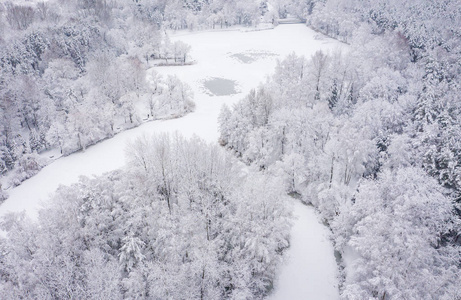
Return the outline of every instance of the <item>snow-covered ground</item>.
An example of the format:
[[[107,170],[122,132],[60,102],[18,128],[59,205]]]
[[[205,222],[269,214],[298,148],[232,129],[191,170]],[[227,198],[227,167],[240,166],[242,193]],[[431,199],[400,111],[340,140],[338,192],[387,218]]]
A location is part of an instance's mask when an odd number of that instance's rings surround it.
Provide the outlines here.
[[[222,105],[235,103],[269,76],[273,72],[277,58],[282,59],[292,52],[309,56],[321,49],[328,51],[343,47],[337,41],[322,37],[302,24],[278,26],[273,30],[247,32],[235,31],[179,32],[171,35],[171,40],[182,40],[192,46],[191,57],[197,63],[189,66],[169,67],[156,67],[154,71],[164,75],[176,75],[191,86],[195,95],[196,111],[182,118],[162,121],[148,122],[138,127],[121,133],[110,139],[93,146],[82,152],[58,159],[43,169],[35,176],[9,191],[10,198],[0,206],[0,217],[9,211],[24,211],[34,219],[42,202],[60,185],[68,185],[76,182],[80,176],[98,175],[119,168],[125,164],[125,149],[127,142],[143,135],[161,132],[179,132],[187,137],[195,134],[209,142],[217,142],[218,136],[217,119]],[[276,290],[277,299],[337,299],[336,267],[331,244],[327,240],[328,232],[311,209],[297,204],[296,209],[299,218],[294,227],[292,245],[287,254],[289,258],[281,274]],[[237,82],[236,94],[224,96],[212,96],[204,87],[203,83],[210,78],[222,78]],[[249,57],[253,59],[242,61],[239,57]],[[149,77],[153,70],[149,70]]]
[[[289,250],[286,254],[286,264],[282,266],[276,282],[274,292],[267,300],[289,300],[305,299],[320,300],[339,299],[338,280],[337,281],[338,271],[334,256],[334,250],[329,237],[329,230],[321,223],[315,211],[312,207],[306,206],[297,201],[295,201],[294,214],[296,218],[291,233],[291,242]]]

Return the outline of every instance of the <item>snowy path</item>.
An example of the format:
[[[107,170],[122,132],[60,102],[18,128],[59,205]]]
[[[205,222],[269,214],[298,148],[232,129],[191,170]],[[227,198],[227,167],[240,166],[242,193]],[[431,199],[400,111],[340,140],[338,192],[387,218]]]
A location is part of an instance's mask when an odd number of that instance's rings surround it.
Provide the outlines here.
[[[296,220],[292,229],[291,236],[291,244],[286,254],[286,263],[281,269],[276,283],[274,292],[267,300],[296,300],[300,299],[313,300],[330,300],[339,299],[338,284],[337,277],[338,273],[334,255],[334,250],[332,245],[328,238],[329,230],[321,223],[313,208],[302,204],[297,200],[295,200],[294,211]]]
[[[191,57],[198,62],[192,66],[176,67],[159,67],[154,70],[162,75],[174,74],[191,86],[195,95],[196,111],[182,118],[164,121],[149,122],[131,130],[123,132],[110,139],[89,148],[84,152],[77,153],[59,159],[43,169],[35,176],[9,191],[10,197],[0,207],[0,217],[11,211],[25,211],[30,217],[35,218],[43,200],[48,198],[60,184],[67,185],[77,182],[79,177],[97,175],[122,167],[125,163],[125,148],[127,143],[137,137],[158,132],[179,132],[187,137],[195,134],[213,144],[218,138],[217,120],[221,106],[225,103],[231,105],[246,95],[250,89],[255,88],[273,72],[277,58],[281,59],[292,52],[302,55],[311,56],[318,50],[334,50],[343,46],[333,39],[319,38],[318,34],[301,24],[279,26],[273,30],[251,32],[227,31],[222,32],[216,31],[192,33],[181,32],[171,37],[172,41],[179,39],[192,46]],[[290,259],[282,271],[277,289],[277,299],[301,299],[286,293],[292,293],[305,299],[336,299],[336,268],[331,245],[327,240],[327,232],[311,209],[300,205],[296,205],[296,212],[300,216],[293,229],[292,246],[288,252]],[[234,95],[215,97],[208,95],[203,88],[203,81],[212,77],[223,78],[236,81],[238,86],[238,93]],[[252,60],[246,63],[237,58],[249,56]]]

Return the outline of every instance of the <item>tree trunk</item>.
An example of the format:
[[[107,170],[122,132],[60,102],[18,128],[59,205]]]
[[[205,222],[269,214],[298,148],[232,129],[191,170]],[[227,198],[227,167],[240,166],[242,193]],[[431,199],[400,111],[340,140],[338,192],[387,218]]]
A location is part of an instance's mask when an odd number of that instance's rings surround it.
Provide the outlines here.
[[[204,298],[204,290],[203,283],[205,275],[205,268],[203,268],[202,275],[202,280],[200,294],[200,299],[203,300]]]
[[[334,155],[332,158],[331,170],[330,173],[329,187],[331,190],[333,176],[334,168]]]

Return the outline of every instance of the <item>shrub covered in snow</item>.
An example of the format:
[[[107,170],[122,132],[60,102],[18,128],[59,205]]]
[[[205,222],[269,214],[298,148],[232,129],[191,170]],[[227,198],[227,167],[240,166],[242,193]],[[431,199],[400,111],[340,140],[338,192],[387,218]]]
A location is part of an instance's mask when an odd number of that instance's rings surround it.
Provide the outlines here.
[[[22,182],[38,173],[41,169],[49,163],[49,159],[39,156],[35,151],[34,153],[26,154],[20,157],[16,164],[10,179],[10,183],[14,186],[18,186]]]

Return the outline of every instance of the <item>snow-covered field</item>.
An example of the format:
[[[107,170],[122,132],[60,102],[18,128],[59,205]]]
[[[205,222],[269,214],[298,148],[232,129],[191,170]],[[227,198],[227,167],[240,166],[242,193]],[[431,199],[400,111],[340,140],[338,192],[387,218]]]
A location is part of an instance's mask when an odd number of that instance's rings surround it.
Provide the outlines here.
[[[86,150],[57,160],[43,169],[35,176],[9,191],[10,197],[0,207],[0,217],[9,211],[24,211],[34,219],[42,202],[60,185],[68,185],[77,181],[80,176],[98,175],[119,168],[125,164],[125,149],[127,142],[143,135],[161,132],[179,132],[187,137],[195,134],[209,142],[217,142],[218,136],[217,119],[222,105],[235,103],[273,72],[277,58],[281,59],[292,52],[309,56],[321,49],[328,51],[343,47],[337,41],[322,37],[302,24],[277,26],[274,30],[247,32],[236,31],[180,32],[171,35],[172,40],[182,40],[192,46],[191,57],[197,63],[191,66],[169,67],[156,67],[155,72],[165,75],[176,75],[191,86],[195,95],[196,111],[182,118],[163,121],[148,122],[136,128],[121,133]],[[332,247],[328,239],[328,232],[324,226],[320,224],[312,209],[296,205],[298,220],[294,226],[292,246],[287,253],[287,264],[281,272],[274,299],[338,299],[336,269]],[[203,85],[209,78],[222,78],[236,82],[235,95],[213,96]],[[149,77],[153,70],[149,70]]]

